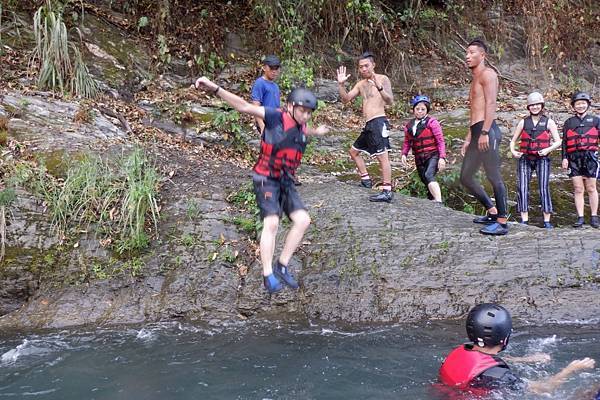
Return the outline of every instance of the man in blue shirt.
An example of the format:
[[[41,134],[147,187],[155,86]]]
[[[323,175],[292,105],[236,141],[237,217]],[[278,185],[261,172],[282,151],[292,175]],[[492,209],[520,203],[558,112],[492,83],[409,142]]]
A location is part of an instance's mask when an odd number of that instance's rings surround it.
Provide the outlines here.
[[[268,55],[263,60],[263,75],[256,80],[252,88],[251,97],[252,103],[258,106],[277,108],[280,108],[280,90],[275,80],[279,77],[281,63],[278,57],[274,55]],[[263,132],[265,124],[263,119],[255,118],[256,124],[260,134]]]

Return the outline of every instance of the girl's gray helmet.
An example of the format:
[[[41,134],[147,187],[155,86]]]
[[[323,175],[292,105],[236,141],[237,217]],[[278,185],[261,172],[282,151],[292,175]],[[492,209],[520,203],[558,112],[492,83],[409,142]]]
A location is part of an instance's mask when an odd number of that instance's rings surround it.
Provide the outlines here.
[[[542,94],[538,92],[531,92],[527,97],[527,105],[528,107],[533,105],[540,104],[544,105],[544,99]]]

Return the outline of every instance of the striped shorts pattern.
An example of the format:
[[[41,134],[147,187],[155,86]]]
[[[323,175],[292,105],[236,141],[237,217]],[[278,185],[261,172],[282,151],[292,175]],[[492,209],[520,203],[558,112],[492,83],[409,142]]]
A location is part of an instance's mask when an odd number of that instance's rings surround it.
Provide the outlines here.
[[[538,179],[539,192],[542,211],[546,213],[552,213],[553,211],[550,191],[549,189],[550,167],[550,161],[549,157],[538,157],[530,158],[524,154],[518,161],[517,176],[517,207],[519,212],[528,212],[529,204],[529,187],[532,176],[532,172],[535,171]]]

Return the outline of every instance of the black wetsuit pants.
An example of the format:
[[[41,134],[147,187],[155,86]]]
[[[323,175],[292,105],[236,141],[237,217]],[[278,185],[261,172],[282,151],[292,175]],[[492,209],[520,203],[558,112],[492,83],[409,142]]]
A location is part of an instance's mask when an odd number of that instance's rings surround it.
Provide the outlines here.
[[[483,120],[471,126],[471,141],[468,147],[462,164],[460,177],[461,183],[487,210],[494,206],[491,200],[479,182],[476,180],[475,175],[481,166],[483,166],[485,174],[493,189],[499,217],[503,218],[507,216],[507,205],[506,188],[502,178],[500,170],[501,160],[499,149],[501,141],[501,132],[494,121],[489,132],[489,150],[484,152],[478,150],[478,142],[483,125]]]

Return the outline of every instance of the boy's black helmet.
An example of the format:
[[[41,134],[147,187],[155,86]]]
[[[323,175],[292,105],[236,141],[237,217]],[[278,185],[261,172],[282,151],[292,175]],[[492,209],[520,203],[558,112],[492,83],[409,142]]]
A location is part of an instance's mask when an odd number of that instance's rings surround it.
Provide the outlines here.
[[[580,100],[584,100],[588,102],[588,105],[591,104],[591,97],[588,93],[584,92],[577,92],[572,96],[571,101],[571,105],[573,106],[576,101]]]
[[[466,323],[467,335],[472,342],[481,347],[488,346],[495,346],[499,344],[503,345],[504,350],[508,344],[509,338],[512,331],[512,320],[510,314],[504,307],[490,303],[484,303],[476,306],[469,312]]]
[[[294,106],[302,106],[308,108],[312,110],[316,110],[318,105],[316,96],[309,90],[305,88],[296,88],[289,94],[286,101]]]

